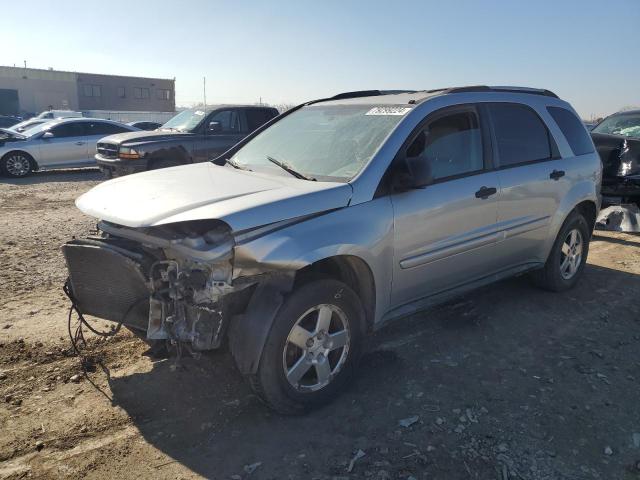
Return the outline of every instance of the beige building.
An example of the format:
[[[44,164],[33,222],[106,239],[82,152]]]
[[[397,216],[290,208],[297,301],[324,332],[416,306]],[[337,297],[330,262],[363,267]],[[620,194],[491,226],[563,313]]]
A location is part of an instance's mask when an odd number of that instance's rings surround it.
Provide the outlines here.
[[[175,112],[175,80],[85,73],[0,66],[0,114],[14,114],[37,113],[48,109],[93,110],[163,112]]]

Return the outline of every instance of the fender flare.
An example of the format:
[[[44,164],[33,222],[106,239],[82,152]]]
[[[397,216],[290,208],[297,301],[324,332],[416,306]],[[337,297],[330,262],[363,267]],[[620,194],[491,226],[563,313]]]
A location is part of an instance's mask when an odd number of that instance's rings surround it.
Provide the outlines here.
[[[244,312],[234,316],[229,327],[228,337],[230,350],[239,371],[244,375],[256,373],[265,343],[276,316],[284,301],[285,295],[293,289],[294,279],[294,273],[289,274],[274,274],[258,283]]]

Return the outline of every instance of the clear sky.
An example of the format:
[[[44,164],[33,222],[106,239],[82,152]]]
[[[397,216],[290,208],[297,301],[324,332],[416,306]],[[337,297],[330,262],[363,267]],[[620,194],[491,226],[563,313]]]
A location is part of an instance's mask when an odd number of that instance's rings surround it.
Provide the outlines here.
[[[72,1],[29,0],[7,2],[1,10],[3,46],[0,65],[22,65],[25,59],[29,67],[153,77],[176,78],[177,105],[189,105],[202,100],[202,77],[207,76],[207,103],[252,102],[295,103],[344,91],[367,89],[423,89],[474,84],[515,85],[549,88],[571,103],[583,117],[608,114],[626,105],[640,105],[640,0],[486,0],[412,1],[286,0],[231,2],[198,0]]]

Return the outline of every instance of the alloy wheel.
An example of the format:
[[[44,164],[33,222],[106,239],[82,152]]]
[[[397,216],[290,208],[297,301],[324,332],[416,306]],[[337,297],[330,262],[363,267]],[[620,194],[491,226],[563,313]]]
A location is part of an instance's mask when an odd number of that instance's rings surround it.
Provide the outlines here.
[[[31,169],[31,165],[29,159],[21,154],[15,154],[8,157],[5,161],[5,168],[7,172],[12,176],[17,177],[21,177],[25,176],[29,173]]]
[[[285,377],[291,386],[299,392],[310,392],[319,390],[327,386],[340,371],[343,367],[348,356],[351,336],[346,315],[338,306],[327,304],[322,304],[309,309],[297,319],[287,338],[283,353],[283,365]]]
[[[570,280],[577,272],[581,264],[583,248],[583,242],[582,235],[578,229],[572,229],[567,235],[561,247],[560,271],[563,279]]]

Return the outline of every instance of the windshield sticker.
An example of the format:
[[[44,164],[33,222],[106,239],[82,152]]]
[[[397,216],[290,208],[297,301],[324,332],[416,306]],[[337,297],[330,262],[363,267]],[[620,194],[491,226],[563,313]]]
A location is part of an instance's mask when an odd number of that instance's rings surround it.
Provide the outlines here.
[[[200,110],[196,111],[195,110],[194,114],[199,116],[203,116],[205,112]]]
[[[365,115],[395,115],[400,116],[404,115],[411,110],[411,107],[386,106],[385,106],[383,107],[375,107],[368,111]]]

